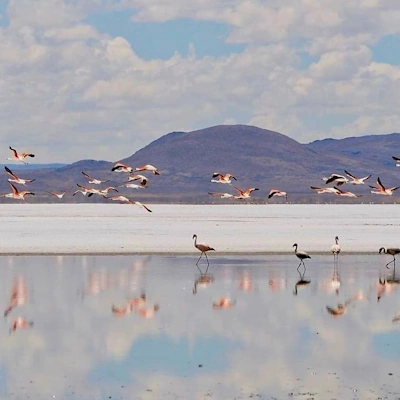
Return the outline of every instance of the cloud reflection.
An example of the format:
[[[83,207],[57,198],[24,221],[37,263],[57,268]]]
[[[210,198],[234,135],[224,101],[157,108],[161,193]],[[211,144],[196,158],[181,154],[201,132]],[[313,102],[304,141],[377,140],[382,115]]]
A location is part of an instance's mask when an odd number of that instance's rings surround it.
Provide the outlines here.
[[[28,391],[32,399],[55,395],[59,398],[130,398],[132,393],[141,398],[203,398],[211,394],[216,398],[228,398],[257,396],[285,398],[291,393],[300,399],[302,393],[315,393],[318,398],[351,398],[356,392],[360,399],[374,399],[395,390],[389,386],[397,379],[388,373],[396,374],[400,355],[395,348],[390,358],[381,349],[389,342],[389,350],[397,344],[391,338],[397,336],[399,327],[393,319],[399,314],[397,292],[393,291],[391,300],[376,302],[378,268],[370,256],[356,256],[342,255],[340,261],[341,294],[324,290],[323,282],[332,277],[331,256],[315,256],[315,266],[308,266],[307,276],[297,273],[291,256],[249,257],[237,256],[233,261],[219,257],[205,290],[200,290],[193,296],[193,280],[201,279],[195,266],[190,268],[186,257],[153,257],[145,264],[135,269],[130,256],[86,257],[85,267],[78,256],[64,256],[61,268],[54,268],[55,257],[15,257],[11,266],[0,271],[0,287],[3,293],[2,306],[6,309],[18,277],[24,277],[30,301],[10,312],[16,319],[21,313],[27,321],[35,321],[34,327],[8,335],[9,323],[0,332],[0,392],[23,397]],[[222,298],[237,302],[228,312],[216,312],[210,305]],[[116,308],[131,307],[131,314],[126,318],[116,318],[111,310],[113,303]],[[107,283],[82,299],[82,287],[89,288],[95,280]],[[341,303],[347,310],[345,318],[332,318],[326,307],[338,310]],[[301,279],[309,282],[299,296],[293,296],[293,290]],[[242,290],[243,278],[257,285],[257,291]],[[386,275],[385,285],[392,279]],[[381,372],[376,380],[376,370]]]

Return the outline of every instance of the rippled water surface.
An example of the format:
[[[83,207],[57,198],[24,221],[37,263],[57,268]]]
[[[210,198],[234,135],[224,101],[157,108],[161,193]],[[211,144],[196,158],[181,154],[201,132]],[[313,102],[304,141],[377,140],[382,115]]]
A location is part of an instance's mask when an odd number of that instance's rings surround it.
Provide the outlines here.
[[[316,255],[306,262],[307,269],[296,270],[298,262],[294,255],[268,256],[220,256],[210,253],[210,268],[203,258],[196,268],[197,254],[190,256],[0,256],[0,305],[5,314],[0,332],[0,398],[128,399],[395,399],[400,398],[400,326],[399,277],[384,265],[393,258],[387,255],[342,255],[335,267],[332,256]]]

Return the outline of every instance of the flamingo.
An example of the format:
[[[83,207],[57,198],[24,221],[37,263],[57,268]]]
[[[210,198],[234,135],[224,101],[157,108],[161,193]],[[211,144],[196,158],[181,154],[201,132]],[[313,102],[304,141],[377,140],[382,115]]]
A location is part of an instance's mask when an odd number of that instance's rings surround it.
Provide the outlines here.
[[[371,190],[371,193],[384,195],[388,195],[390,196],[394,194],[392,193],[400,187],[397,187],[385,188],[381,182],[380,178],[378,176],[377,181],[377,183],[378,187],[376,187],[369,185],[370,187],[371,188],[376,190]]]
[[[251,197],[251,193],[254,191],[260,190],[257,188],[250,188],[245,191],[243,191],[240,189],[236,187],[235,188],[239,193],[239,195],[238,196],[234,196],[235,199],[246,199]]]
[[[87,172],[81,171],[83,175],[87,178],[88,178],[89,182],[88,183],[99,185],[99,184],[104,183],[110,182],[110,180],[100,180],[93,177],[86,173]]]
[[[224,175],[221,174],[217,172],[214,172],[212,176],[214,178],[218,177],[218,179],[212,179],[211,182],[218,183],[227,184],[231,184],[232,180],[230,179],[237,180],[232,174],[228,173],[227,173]]]
[[[57,197],[58,199],[62,199],[64,196],[68,191],[61,192],[59,193],[50,191],[46,192],[50,194],[53,196]]]
[[[147,187],[140,184],[138,185],[139,184],[129,183],[125,183],[125,184],[118,186],[120,187],[124,187],[134,189],[144,189]]]
[[[339,191],[340,190],[334,187],[332,189],[331,187],[323,188],[311,186],[309,187],[314,190],[319,194],[330,193],[334,194],[338,194]]]
[[[323,180],[327,181],[324,183],[328,184],[335,181],[337,186],[343,185],[343,184],[348,182],[348,180],[345,176],[337,174],[330,174],[332,175],[328,178],[323,178]]]
[[[396,167],[400,167],[400,158],[393,156],[392,155],[392,159],[396,162]]]
[[[160,173],[157,168],[152,165],[148,164],[135,168],[136,171],[150,171],[154,173],[156,175],[160,175]]]
[[[288,195],[287,197],[287,192],[281,191],[277,189],[271,189],[268,196],[269,199],[273,197],[274,196],[281,197],[285,197],[287,202]]]
[[[197,241],[197,234],[193,234],[192,240],[193,238],[194,240],[194,245],[200,252],[201,250],[201,254],[199,258],[196,263],[197,267],[200,260],[204,253],[208,264],[207,268],[208,270],[209,262],[209,261],[206,253],[209,251],[215,251],[215,249],[205,244],[198,244]]]
[[[9,183],[12,189],[12,193],[4,194],[6,195],[1,195],[1,197],[12,198],[18,200],[22,200],[26,202],[25,198],[23,198],[27,195],[34,195],[34,193],[29,191],[23,191],[19,192],[15,186],[11,183]]]
[[[235,196],[229,193],[213,192],[208,192],[209,195],[217,196],[221,198],[232,198]]]
[[[386,248],[382,247],[379,249],[379,253],[380,255],[383,251],[384,254],[389,254],[393,256],[393,260],[389,262],[386,264],[386,268],[390,268],[387,266],[392,263],[394,264],[394,268],[395,266],[395,256],[400,253],[400,248],[390,248],[384,249]]]
[[[133,167],[125,165],[125,164],[119,162],[115,164],[111,170],[111,171],[120,172],[126,172],[130,173],[133,172]]]
[[[335,238],[335,244],[333,244],[331,248],[331,252],[332,252],[334,256],[334,260],[337,260],[338,258],[338,256],[341,250],[340,246],[338,242],[339,242],[339,239],[337,235]]]
[[[365,184],[365,180],[369,179],[372,176],[370,175],[360,178],[358,178],[353,175],[349,172],[345,170],[344,171],[352,180],[348,183],[355,185]]]
[[[16,150],[10,146],[9,145],[9,149],[13,152],[13,157],[11,158],[7,158],[7,160],[15,160],[23,162],[25,164],[27,164],[27,162],[23,160],[27,157],[35,157],[35,155],[31,153],[24,152],[19,154]]]
[[[140,180],[140,185],[145,186],[146,186],[147,182],[147,178],[143,175],[139,174],[135,174],[137,175],[127,177],[129,178],[127,182],[131,182],[133,181]]]
[[[339,196],[355,198],[362,197],[362,195],[358,195],[353,193],[349,191],[345,191],[340,189],[335,186],[334,189],[338,190],[337,191],[335,194]]]
[[[304,263],[304,259],[311,258],[305,251],[298,251],[298,244],[296,243],[291,246],[295,248],[295,254],[300,260],[300,262],[297,268],[297,271],[302,263],[305,269],[306,268]]]
[[[120,195],[115,195],[117,196],[105,197],[107,198],[114,201],[118,201],[122,203],[137,205],[145,209],[146,211],[151,212],[153,211],[149,209],[149,208],[140,202],[138,201],[133,201],[124,196]]]
[[[19,184],[26,185],[26,183],[29,183],[35,181],[35,179],[24,179],[20,178],[16,175],[6,166],[4,166],[5,169],[8,175],[12,177],[7,179],[9,180],[7,181],[12,182]]]

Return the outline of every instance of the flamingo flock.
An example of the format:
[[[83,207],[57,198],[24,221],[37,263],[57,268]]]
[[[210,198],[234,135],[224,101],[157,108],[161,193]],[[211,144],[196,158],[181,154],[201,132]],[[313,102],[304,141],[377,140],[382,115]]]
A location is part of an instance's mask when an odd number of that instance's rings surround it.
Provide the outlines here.
[[[119,161],[112,166],[111,171],[126,176],[126,180],[121,184],[104,188],[96,188],[100,185],[109,183],[111,179],[102,179],[93,176],[86,171],[80,171],[87,180],[87,184],[76,183],[77,187],[74,192],[70,187],[60,191],[47,190],[46,193],[60,200],[70,192],[73,196],[80,194],[88,198],[97,195],[107,199],[125,204],[137,205],[148,212],[153,212],[140,201],[124,194],[118,193],[121,189],[128,190],[132,189],[138,192],[148,188],[149,179],[144,173],[148,172],[154,175],[162,175],[159,169],[151,164],[146,164],[136,167],[127,165]],[[367,181],[371,178],[371,174],[359,177],[345,169],[343,174],[333,173],[328,177],[323,177],[324,185],[309,187],[319,195],[324,194],[333,194],[340,197],[361,198],[362,194],[343,189],[344,185],[365,186]],[[234,191],[208,191],[209,195],[217,198],[242,201],[252,199],[253,192],[261,190],[257,187],[237,185],[233,186],[233,181],[238,182],[238,176],[231,172],[224,171],[212,173],[210,182],[230,188]],[[20,191],[15,185],[28,186],[37,179],[31,178],[21,178],[7,166],[3,167],[8,175],[11,193],[0,194],[0,197],[26,201],[25,196],[35,194],[32,190],[27,190]],[[369,185],[371,194],[391,196],[400,186],[394,186],[388,187],[382,183],[381,179],[378,175],[375,185]],[[20,152],[9,145],[12,155],[5,159],[27,164],[26,159],[36,157],[32,152]],[[268,190],[267,200],[282,197],[288,202],[289,192],[276,187]],[[392,156],[396,166],[400,166],[400,158]],[[110,190],[119,194],[109,195]]]
[[[77,188],[73,193],[71,188],[67,188],[62,191],[46,191],[45,193],[51,195],[59,200],[63,199],[66,194],[72,192],[72,196],[80,194],[88,198],[96,195],[121,204],[128,204],[138,206],[148,212],[153,212],[150,208],[141,202],[119,193],[119,188],[132,189],[143,189],[148,187],[147,184],[149,180],[143,173],[149,172],[155,175],[162,175],[154,165],[146,164],[135,168],[124,164],[120,162],[116,162],[111,169],[112,172],[118,172],[128,174],[127,180],[123,184],[116,186],[98,187],[111,181],[108,179],[100,179],[91,175],[85,171],[81,171],[82,175],[87,179],[87,186],[76,182]],[[11,192],[0,195],[0,197],[8,198],[22,201],[26,203],[26,196],[35,194],[32,190],[21,190],[15,185],[22,185],[26,187],[37,179],[33,179],[21,178],[7,166],[4,166],[5,171],[9,177],[8,182],[10,186]],[[14,148],[10,146],[9,148],[12,152],[12,157],[5,158],[7,160],[18,161],[24,164],[29,164],[24,160],[28,157],[35,157],[35,154],[27,152],[20,153]],[[111,194],[110,192],[115,192],[119,194]],[[138,181],[138,184],[132,183]]]

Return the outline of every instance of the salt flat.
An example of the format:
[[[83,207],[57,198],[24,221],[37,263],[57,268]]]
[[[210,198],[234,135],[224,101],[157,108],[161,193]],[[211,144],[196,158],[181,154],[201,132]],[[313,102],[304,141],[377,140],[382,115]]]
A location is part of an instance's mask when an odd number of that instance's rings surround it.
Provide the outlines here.
[[[316,253],[329,252],[335,236],[339,236],[343,252],[376,253],[380,247],[400,247],[400,207],[396,205],[359,204],[345,205],[320,204],[306,205],[281,204],[255,205],[251,204],[231,205],[171,205],[149,204],[153,212],[149,213],[136,206],[119,204],[2,204],[0,208],[0,254],[127,254],[150,253],[192,253],[198,251],[193,247],[192,234],[197,233],[199,243],[205,243],[214,247],[219,254],[236,253],[287,253],[293,251],[292,245],[296,242],[300,249]]]

